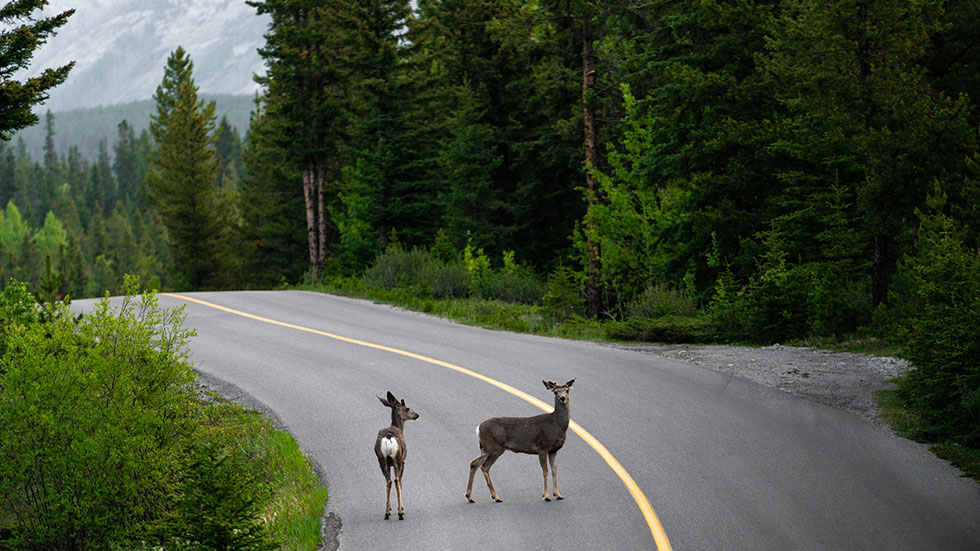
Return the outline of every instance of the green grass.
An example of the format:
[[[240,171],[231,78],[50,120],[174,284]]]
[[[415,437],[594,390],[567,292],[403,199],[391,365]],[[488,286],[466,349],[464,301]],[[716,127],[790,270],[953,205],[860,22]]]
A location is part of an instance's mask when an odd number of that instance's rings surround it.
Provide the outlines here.
[[[321,485],[310,460],[301,450],[293,437],[286,432],[275,429],[270,422],[258,413],[228,402],[222,398],[212,395],[212,402],[206,406],[206,423],[218,438],[237,448],[244,450],[249,458],[248,467],[258,483],[257,497],[261,500],[261,519],[275,539],[280,542],[282,551],[315,551],[321,543],[321,517],[327,497],[327,489]]]
[[[447,298],[443,299],[417,296],[412,290],[403,288],[388,290],[367,287],[357,279],[347,278],[323,284],[298,286],[294,288],[369,300],[382,304],[387,304],[451,319],[460,323],[497,330],[502,330],[581,340],[606,340],[602,326],[599,322],[586,320],[578,317],[562,322],[555,321],[542,306],[520,304],[476,298]]]
[[[879,418],[887,422],[898,435],[908,439],[931,445],[929,450],[938,457],[948,461],[955,467],[963,472],[963,476],[971,478],[980,484],[980,450],[971,449],[952,442],[928,442],[918,438],[920,422],[915,413],[907,409],[897,390],[885,390],[877,392],[877,405],[881,411]],[[899,382],[895,380],[889,382]]]

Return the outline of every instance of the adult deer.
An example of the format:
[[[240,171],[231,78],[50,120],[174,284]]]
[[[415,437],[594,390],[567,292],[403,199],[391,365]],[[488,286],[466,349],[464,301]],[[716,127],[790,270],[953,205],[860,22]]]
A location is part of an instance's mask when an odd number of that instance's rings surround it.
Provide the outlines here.
[[[475,502],[472,498],[472,487],[475,473],[478,468],[482,469],[492,498],[496,502],[502,502],[494,487],[489,474],[490,469],[496,460],[507,450],[519,453],[538,454],[544,479],[543,500],[551,501],[548,492],[548,464],[550,463],[553,479],[553,494],[556,499],[563,499],[558,490],[557,478],[556,455],[559,449],[563,446],[570,418],[569,407],[569,392],[576,379],[572,379],[562,386],[552,381],[542,381],[547,389],[551,390],[555,396],[555,406],[553,412],[536,416],[524,418],[503,417],[489,419],[480,424],[478,431],[481,455],[470,463],[470,469],[466,497],[470,503]]]
[[[391,426],[379,431],[375,445],[375,451],[382,471],[386,480],[386,509],[384,519],[390,519],[391,503],[390,496],[392,485],[392,470],[394,474],[394,482],[397,493],[399,521],[404,519],[404,510],[402,500],[402,480],[407,452],[407,448],[403,434],[405,421],[418,419],[419,415],[406,406],[404,399],[399,402],[389,390],[387,394],[387,399],[378,397],[382,404],[391,409]]]

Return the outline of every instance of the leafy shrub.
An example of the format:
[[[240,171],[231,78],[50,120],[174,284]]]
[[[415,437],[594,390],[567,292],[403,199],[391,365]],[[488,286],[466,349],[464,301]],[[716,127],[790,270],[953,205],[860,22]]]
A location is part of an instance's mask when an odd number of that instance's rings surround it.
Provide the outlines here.
[[[648,287],[637,297],[631,303],[629,309],[630,317],[655,318],[672,315],[694,317],[698,311],[697,299],[685,290],[678,289],[665,283],[660,283]]]
[[[271,549],[273,540],[305,543],[290,548],[315,548],[319,540],[319,518],[326,495],[294,441],[255,414],[227,404],[200,403],[185,345],[192,332],[183,328],[181,310],[159,309],[155,295],[138,295],[138,280],[126,277],[126,296],[118,301],[100,300],[94,311],[79,319],[62,304],[47,304],[42,311],[21,283],[11,282],[0,297],[0,312],[5,316],[0,351],[0,481],[0,517],[6,525],[0,533],[0,549],[46,549],[59,550],[116,549],[250,550]]]
[[[389,290],[418,284],[425,281],[426,268],[434,261],[427,252],[417,247],[406,251],[399,245],[394,245],[389,247],[375,259],[375,262],[365,271],[364,280],[368,285]]]
[[[523,268],[511,271],[490,272],[483,277],[478,293],[481,298],[506,302],[532,305],[540,303],[544,292],[544,286],[534,273],[529,269]]]
[[[924,438],[949,438],[974,448],[980,446],[980,315],[980,259],[976,250],[970,250],[958,239],[953,221],[944,216],[922,216],[915,254],[900,267],[912,281],[915,294],[910,312],[908,342],[905,355],[913,367],[899,386],[899,394],[912,410],[920,415],[922,423],[920,436]]]
[[[607,322],[604,326],[606,336],[611,339],[665,343],[684,343],[695,344],[709,342],[715,338],[715,331],[710,320],[703,317],[695,317],[672,315],[668,315],[653,319],[634,317],[624,321]]]
[[[49,320],[12,324],[7,327],[0,379],[0,428],[0,492],[5,510],[21,520],[20,540],[25,547],[51,549],[104,549],[109,542],[125,539],[154,521],[174,488],[174,464],[183,440],[193,429],[192,408],[194,375],[187,360],[186,342],[191,332],[183,328],[181,311],[159,310],[154,294],[136,297],[138,282],[129,277],[125,284],[127,295],[116,310],[111,309],[107,298],[101,301],[93,312],[78,321],[64,305],[56,306]],[[4,296],[2,310],[18,309],[7,301],[25,299],[16,292]]]
[[[423,273],[423,278],[427,283],[432,295],[437,298],[461,298],[468,295],[470,286],[470,274],[463,263],[458,261],[445,262],[434,258],[434,261],[427,264]]]

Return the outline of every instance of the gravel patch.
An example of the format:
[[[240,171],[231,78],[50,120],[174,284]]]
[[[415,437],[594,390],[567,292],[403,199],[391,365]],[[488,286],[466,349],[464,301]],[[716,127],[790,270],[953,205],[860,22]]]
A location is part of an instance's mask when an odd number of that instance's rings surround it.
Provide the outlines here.
[[[854,353],[837,353],[806,347],[791,347],[778,344],[761,348],[714,345],[703,346],[639,344],[635,345],[616,345],[624,348],[684,362],[749,379],[761,384],[799,395],[820,403],[855,413],[874,422],[879,412],[875,402],[877,391],[894,388],[894,383],[888,383],[908,368],[906,360],[892,357],[879,357]]]

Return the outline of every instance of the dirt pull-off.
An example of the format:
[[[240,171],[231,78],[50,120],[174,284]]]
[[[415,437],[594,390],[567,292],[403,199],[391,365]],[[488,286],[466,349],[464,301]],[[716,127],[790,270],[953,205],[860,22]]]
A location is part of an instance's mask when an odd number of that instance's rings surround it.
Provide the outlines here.
[[[907,368],[906,360],[890,357],[878,357],[853,353],[837,353],[808,348],[777,345],[760,348],[711,345],[707,346],[642,344],[644,345],[623,345],[627,349],[640,351],[724,372],[814,400],[820,403],[856,413],[872,421],[878,414],[874,394],[880,390],[893,388],[894,384],[886,382],[896,377]]]

